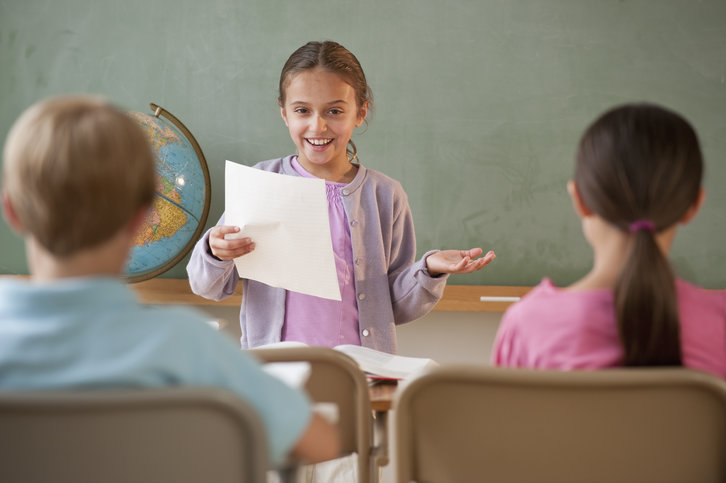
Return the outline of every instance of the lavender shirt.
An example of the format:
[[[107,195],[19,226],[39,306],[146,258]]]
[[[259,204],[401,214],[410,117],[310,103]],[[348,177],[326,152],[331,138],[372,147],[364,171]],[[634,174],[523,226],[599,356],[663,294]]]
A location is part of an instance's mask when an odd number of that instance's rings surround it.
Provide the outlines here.
[[[426,258],[436,250],[425,252],[417,261],[413,220],[406,195],[400,183],[359,163],[355,178],[340,191],[343,206],[349,222],[354,267],[353,282],[355,287],[361,345],[385,352],[397,353],[396,326],[414,320],[427,314],[442,296],[448,275],[431,277],[426,270]],[[247,279],[242,279],[243,295],[240,313],[241,347],[248,348],[280,341],[285,318],[286,290]],[[220,261],[210,253],[208,230],[195,246],[187,266],[190,286],[194,293],[213,300],[220,300],[234,294],[240,279],[231,260]],[[292,155],[257,163],[254,168],[292,176],[300,176],[291,164]],[[224,213],[218,223],[224,225]]]
[[[347,216],[344,209],[340,191],[346,184],[326,181],[326,188],[331,234],[337,272],[342,301],[330,300],[287,290],[285,317],[280,339],[304,342],[309,345],[333,347],[340,344],[361,344],[359,329],[357,304],[355,294],[352,246]],[[293,168],[301,177],[316,178],[301,166],[296,157],[291,160]]]

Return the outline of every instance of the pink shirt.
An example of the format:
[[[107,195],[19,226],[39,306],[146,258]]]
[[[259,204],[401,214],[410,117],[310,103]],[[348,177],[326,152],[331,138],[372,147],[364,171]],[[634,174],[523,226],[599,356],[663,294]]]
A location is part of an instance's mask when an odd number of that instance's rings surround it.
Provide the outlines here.
[[[337,272],[342,301],[336,301],[312,296],[287,290],[285,308],[285,319],[280,340],[300,341],[312,346],[323,346],[332,347],[342,344],[350,344],[361,345],[358,320],[358,311],[355,292],[352,246],[347,217],[342,203],[340,191],[346,184],[326,181],[326,188],[331,234]],[[302,176],[312,178],[316,177],[309,173],[300,165],[296,157],[292,159],[292,167]]]
[[[494,365],[527,368],[552,369],[591,369],[621,366],[623,351],[619,340],[612,292],[608,290],[568,291],[558,288],[546,278],[520,301],[508,309],[504,315],[495,340],[492,361]],[[676,280],[680,316],[682,357],[684,366],[713,373],[726,380],[726,291],[707,291],[681,280]]]

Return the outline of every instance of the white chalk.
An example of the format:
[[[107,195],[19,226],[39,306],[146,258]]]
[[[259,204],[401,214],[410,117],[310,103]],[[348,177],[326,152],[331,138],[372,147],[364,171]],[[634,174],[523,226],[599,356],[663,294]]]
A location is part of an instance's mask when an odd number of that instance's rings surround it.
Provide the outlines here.
[[[481,296],[479,301],[486,302],[516,302],[520,300],[520,297],[512,296]]]

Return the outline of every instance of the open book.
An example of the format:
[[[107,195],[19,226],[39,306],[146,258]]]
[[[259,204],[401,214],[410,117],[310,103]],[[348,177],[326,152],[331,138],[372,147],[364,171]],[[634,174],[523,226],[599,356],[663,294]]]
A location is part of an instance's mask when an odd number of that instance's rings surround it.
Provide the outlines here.
[[[404,379],[416,373],[439,365],[434,360],[427,358],[413,357],[396,355],[361,346],[349,344],[345,344],[332,348],[347,355],[356,361],[361,369],[366,372],[369,378]],[[304,347],[308,345],[301,342],[285,341],[257,347],[261,349],[271,348]]]

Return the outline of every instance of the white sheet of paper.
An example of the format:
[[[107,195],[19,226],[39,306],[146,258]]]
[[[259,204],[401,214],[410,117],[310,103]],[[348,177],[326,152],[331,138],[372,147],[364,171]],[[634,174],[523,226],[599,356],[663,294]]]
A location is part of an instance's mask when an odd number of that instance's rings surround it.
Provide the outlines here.
[[[267,373],[281,380],[291,387],[295,388],[302,389],[309,378],[311,371],[311,363],[303,361],[292,361],[290,362],[274,362],[262,364],[262,369]]]
[[[240,232],[233,234],[234,238],[250,237],[256,244],[253,251],[234,260],[240,277],[258,281],[276,287],[333,300],[341,300],[330,230],[325,184],[325,180],[284,175],[251,168],[228,160],[225,169],[225,224],[240,227]]]

